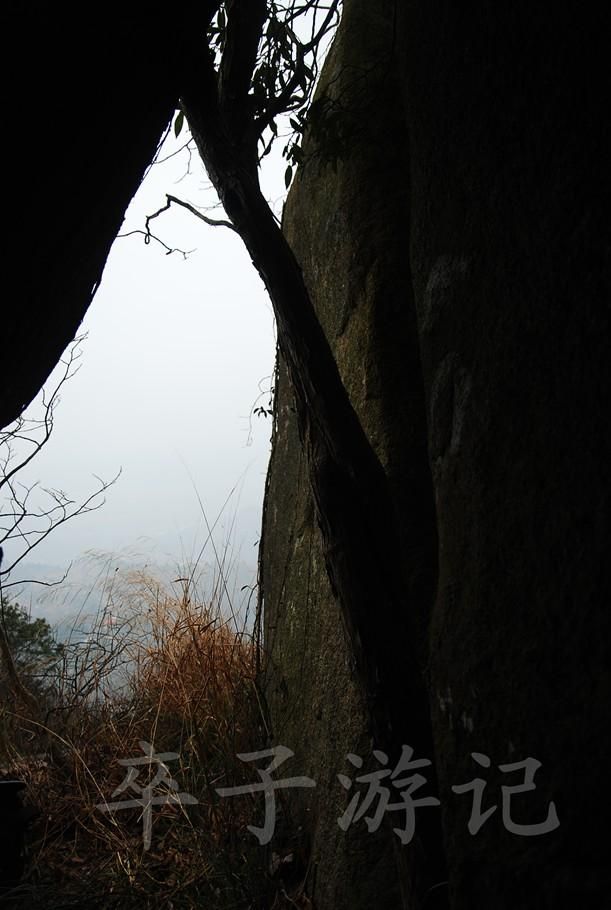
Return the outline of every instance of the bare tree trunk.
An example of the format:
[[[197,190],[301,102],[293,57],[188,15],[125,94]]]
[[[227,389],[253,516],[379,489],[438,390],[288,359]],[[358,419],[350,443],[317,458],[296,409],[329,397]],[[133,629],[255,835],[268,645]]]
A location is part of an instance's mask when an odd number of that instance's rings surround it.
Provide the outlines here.
[[[342,606],[377,735],[384,744],[398,744],[397,737],[408,730],[410,744],[429,755],[431,746],[427,701],[411,642],[397,641],[387,631],[409,607],[402,581],[394,513],[386,475],[366,436],[350,402],[329,345],[314,310],[298,264],[260,190],[255,171],[237,159],[230,139],[211,128],[210,109],[186,93],[182,103],[205,166],[269,293],[277,320],[279,347],[286,362],[294,391],[300,435],[307,457],[310,479],[325,547],[326,564],[334,592]],[[398,658],[405,669],[403,691],[395,692],[386,681],[390,669]]]
[[[19,673],[15,664],[5,626],[4,603],[2,596],[2,590],[0,584],[0,653],[6,668],[7,674],[16,696],[32,713],[36,713],[38,709],[38,702],[34,695],[26,688],[21,679]],[[0,566],[1,568],[3,557],[3,550],[0,546]]]
[[[317,316],[297,260],[261,192],[258,179],[258,138],[248,90],[256,56],[257,42],[266,8],[264,0],[252,0],[251,5],[236,7],[232,32],[229,27],[223,61],[217,75],[211,51],[196,39],[179,101],[209,176],[234,227],[242,239],[270,295],[277,323],[279,349],[287,366],[294,394],[300,438],[304,449],[323,545],[327,572],[349,634],[359,679],[367,701],[375,743],[397,760],[403,743],[411,745],[420,758],[433,753],[428,695],[416,656],[416,631],[408,613],[410,593],[403,579],[397,524],[388,479],[351,404],[329,344]],[[440,830],[437,821],[422,824],[418,838],[430,873],[443,867]]]

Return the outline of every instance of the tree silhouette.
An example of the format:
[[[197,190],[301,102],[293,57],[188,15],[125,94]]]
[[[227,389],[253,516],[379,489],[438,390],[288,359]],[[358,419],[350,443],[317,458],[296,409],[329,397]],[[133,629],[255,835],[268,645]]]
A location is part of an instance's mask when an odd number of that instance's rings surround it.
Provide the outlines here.
[[[316,70],[307,64],[340,8],[338,2],[268,3],[264,0],[217,2],[209,1],[207,38],[194,34],[182,82],[180,104],[205,167],[233,227],[243,241],[269,293],[277,322],[279,350],[286,364],[294,392],[298,424],[324,544],[326,563],[333,590],[343,611],[378,740],[397,749],[408,721],[411,743],[426,755],[432,750],[427,703],[416,660],[405,640],[396,645],[383,633],[406,611],[406,593],[401,573],[395,515],[386,475],[353,409],[297,261],[261,191],[258,174],[260,160],[276,133],[275,119],[289,111],[297,115],[293,125],[300,126],[312,94]],[[325,11],[321,25],[307,40],[297,36],[298,18]],[[405,668],[401,692],[393,685],[391,670],[399,659]],[[293,162],[301,157],[294,140],[285,151]]]

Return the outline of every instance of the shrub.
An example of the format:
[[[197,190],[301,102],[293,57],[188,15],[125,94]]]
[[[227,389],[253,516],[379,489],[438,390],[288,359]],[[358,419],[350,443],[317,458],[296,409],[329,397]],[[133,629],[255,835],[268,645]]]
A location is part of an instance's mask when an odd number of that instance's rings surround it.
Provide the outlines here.
[[[28,799],[41,810],[31,840],[28,875],[10,897],[15,907],[91,906],[104,895],[104,907],[270,907],[265,852],[246,827],[261,816],[263,805],[257,794],[238,799],[221,799],[214,788],[252,782],[253,769],[237,759],[237,753],[265,748],[266,732],[257,685],[258,645],[252,635],[213,605],[198,598],[188,580],[179,596],[166,592],[150,578],[135,576],[127,580],[121,610],[103,610],[93,625],[75,633],[58,653],[39,625],[41,648],[60,658],[55,679],[56,701],[44,720],[17,719],[26,734],[3,760],[28,784]],[[108,813],[99,809],[125,780],[126,768],[118,761],[142,755],[141,742],[152,743],[156,751],[178,754],[168,767],[180,790],[197,798],[197,805],[168,805],[155,808],[150,849],[143,848],[143,821],[140,807]]]

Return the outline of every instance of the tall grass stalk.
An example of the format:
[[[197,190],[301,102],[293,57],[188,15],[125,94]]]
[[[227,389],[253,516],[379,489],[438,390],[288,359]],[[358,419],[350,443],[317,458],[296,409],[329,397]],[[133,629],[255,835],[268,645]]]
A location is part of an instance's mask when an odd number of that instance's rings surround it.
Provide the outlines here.
[[[95,622],[76,624],[65,648],[62,661],[36,711],[26,711],[15,704],[0,705],[0,764],[5,774],[20,777],[27,782],[27,801],[40,810],[31,831],[26,878],[0,901],[15,907],[194,908],[261,908],[271,906],[266,853],[246,827],[260,823],[264,806],[260,793],[225,800],[216,795],[216,787],[253,783],[254,769],[238,759],[237,754],[265,748],[267,735],[256,673],[260,644],[248,630],[249,623],[219,607],[227,586],[221,571],[211,597],[200,597],[193,572],[182,572],[178,589],[166,590],[149,574],[133,572],[116,579]],[[152,744],[157,752],[176,752],[179,758],[166,764],[180,791],[197,798],[197,805],[170,804],[154,808],[151,846],[144,850],[142,809],[134,808],[107,813],[95,807],[113,801],[112,793],[124,782],[127,769],[118,761],[143,755],[141,741]],[[125,792],[117,799],[129,799],[138,794]],[[150,770],[141,771],[143,785]]]

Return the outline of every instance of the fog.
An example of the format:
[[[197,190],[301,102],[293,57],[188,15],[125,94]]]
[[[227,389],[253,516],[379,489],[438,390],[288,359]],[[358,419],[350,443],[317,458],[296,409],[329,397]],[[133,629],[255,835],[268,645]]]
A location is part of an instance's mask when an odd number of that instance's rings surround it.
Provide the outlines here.
[[[77,501],[97,487],[95,475],[107,481],[122,471],[101,509],[60,526],[32,553],[30,562],[62,567],[89,551],[130,555],[153,562],[190,560],[207,537],[206,522],[215,525],[217,547],[232,546],[235,557],[254,567],[263,490],[270,444],[271,420],[252,413],[255,406],[267,406],[275,353],[275,334],[271,307],[261,281],[237,235],[226,228],[209,227],[185,210],[175,206],[151,222],[151,231],[171,249],[189,251],[186,259],[179,251],[169,254],[155,239],[145,245],[143,235],[119,236],[113,245],[101,283],[80,330],[85,335],[77,373],[64,385],[51,439],[19,480],[61,490]],[[209,210],[215,200],[197,156],[182,148],[188,136],[169,136],[158,158],[166,160],[151,167],[129,209],[121,234],[143,230],[145,217],[162,207],[167,191],[205,209],[213,217],[223,217],[222,212]],[[282,163],[273,161],[266,175],[268,194],[280,196]],[[5,563],[17,555],[18,541],[5,542]],[[29,576],[26,562],[9,579]],[[40,404],[34,403],[28,413],[40,413]]]

